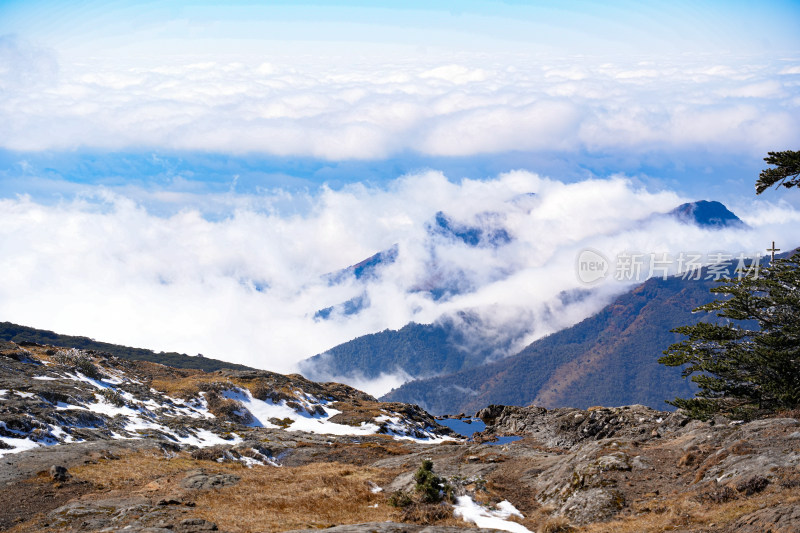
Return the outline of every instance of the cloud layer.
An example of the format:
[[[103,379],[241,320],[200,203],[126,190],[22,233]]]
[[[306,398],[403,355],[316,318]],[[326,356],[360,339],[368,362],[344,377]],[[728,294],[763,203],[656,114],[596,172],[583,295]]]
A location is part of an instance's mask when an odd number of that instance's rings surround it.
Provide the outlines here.
[[[414,321],[427,323],[465,309],[481,316],[483,326],[468,331],[476,342],[511,338],[513,348],[589,316],[628,285],[612,282],[599,285],[587,297],[574,269],[578,252],[589,246],[611,258],[624,251],[651,253],[694,251],[759,252],[774,239],[785,249],[795,245],[800,213],[785,204],[756,203],[732,207],[752,229],[714,231],[686,225],[659,215],[685,200],[670,192],[650,193],[621,178],[566,184],[525,172],[508,173],[489,180],[453,183],[438,172],[402,177],[379,189],[357,184],[311,197],[279,195],[251,198],[208,199],[213,202],[229,201],[230,216],[210,220],[190,208],[170,216],[157,216],[127,197],[97,187],[93,194],[48,207],[25,197],[0,201],[0,319],[129,345],[207,355],[278,371],[292,371],[298,361],[358,336]],[[440,210],[455,223],[491,232],[502,226],[511,238],[496,245],[473,245],[430,228]],[[332,285],[326,276],[397,244],[397,260],[380,268],[370,280],[343,277]],[[365,295],[370,305],[357,314],[332,313],[328,320],[314,319],[317,311]],[[453,282],[461,291],[437,300],[424,288]],[[297,202],[311,207],[285,215],[269,207],[275,202]],[[396,380],[387,375],[382,383],[396,385]]]
[[[440,156],[457,156],[514,151],[554,150],[639,153],[703,148],[710,152],[763,154],[766,150],[797,144],[800,137],[797,61],[759,58],[705,57],[612,62],[584,57],[521,57],[458,59],[448,62],[316,64],[311,60],[289,64],[266,62],[185,62],[172,58],[140,64],[86,58],[82,63],[57,64],[54,55],[9,37],[0,38],[0,147],[13,150],[67,150],[83,147],[113,150],[147,148],[306,156],[335,160],[354,158],[376,159],[409,152]]]

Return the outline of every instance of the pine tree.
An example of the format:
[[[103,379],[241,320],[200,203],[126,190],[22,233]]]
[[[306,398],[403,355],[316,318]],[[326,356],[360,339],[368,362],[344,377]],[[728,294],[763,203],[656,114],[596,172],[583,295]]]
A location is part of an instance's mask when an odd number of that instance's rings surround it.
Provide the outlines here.
[[[712,292],[726,296],[695,310],[715,313],[723,320],[678,328],[673,331],[689,336],[686,340],[669,347],[659,362],[669,366],[684,366],[683,375],[691,378],[700,387],[697,396],[691,399],[678,398],[668,403],[686,410],[691,416],[705,419],[717,413],[746,418],[781,409],[797,409],[800,405],[800,253],[795,253],[790,259],[778,259],[755,275],[723,280],[721,286],[713,288]]]
[[[760,194],[773,185],[791,188],[800,185],[800,152],[796,151],[784,151],[780,152],[768,152],[768,157],[764,158],[764,161],[771,165],[775,165],[777,168],[769,168],[762,171],[756,183],[756,193]]]

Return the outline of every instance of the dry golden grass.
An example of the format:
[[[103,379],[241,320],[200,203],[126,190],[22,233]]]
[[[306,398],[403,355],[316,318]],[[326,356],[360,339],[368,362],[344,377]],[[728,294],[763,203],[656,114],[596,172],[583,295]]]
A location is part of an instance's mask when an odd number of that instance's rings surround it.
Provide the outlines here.
[[[385,408],[389,405],[375,401],[369,401],[354,399],[351,401],[338,401],[331,404],[331,407],[342,412],[330,418],[332,422],[354,426],[358,426],[364,422],[373,422],[374,418],[386,414]]]
[[[538,533],[569,533],[577,530],[570,524],[570,522],[566,517],[555,517],[548,519],[536,529]]]
[[[235,386],[233,382],[217,375],[204,373],[187,376],[179,378],[156,378],[151,381],[150,386],[159,391],[171,396],[185,399],[189,399],[197,396],[200,391]]]
[[[717,505],[712,505],[694,500],[691,494],[683,494],[675,498],[660,502],[660,510],[664,512],[653,512],[625,518],[602,524],[590,525],[580,530],[589,533],[653,533],[676,529],[719,528],[732,523],[741,517],[763,508],[786,504],[800,504],[800,495],[783,491],[764,493],[755,497],[740,499]]]
[[[235,485],[216,490],[192,492],[191,498],[196,504],[193,514],[221,525],[227,531],[238,533],[324,527],[342,524],[403,519],[403,511],[388,505],[385,492],[371,493],[369,482],[384,485],[389,483],[400,471],[362,467],[335,462],[315,463],[298,467],[261,467],[247,468],[237,463],[221,463],[193,459],[185,453],[170,459],[155,451],[131,453],[112,460],[101,459],[95,464],[88,464],[69,470],[77,480],[90,482],[101,491],[168,493],[178,490],[179,483],[187,471],[202,468],[208,473],[234,473],[242,479]],[[449,512],[431,517],[438,524],[469,526]]]
[[[199,516],[219,524],[224,524],[225,529],[233,532],[278,531],[295,529],[327,527],[331,525],[391,520],[397,518],[397,510],[387,504],[386,496],[382,493],[372,494],[367,481],[385,485],[396,473],[372,468],[360,468],[338,463],[316,463],[299,467],[265,468],[254,468],[236,472],[242,479],[237,485],[210,492],[199,493],[195,499]]]
[[[110,490],[135,490],[144,486],[158,477],[165,477],[201,467],[210,472],[219,472],[228,471],[232,469],[239,470],[243,468],[241,464],[222,464],[214,462],[193,460],[188,453],[182,453],[177,457],[167,458],[159,451],[135,452],[121,456],[116,459],[99,459],[96,464],[88,464],[69,469],[70,473],[77,479],[90,482],[99,488]]]
[[[262,378],[246,380],[222,376],[215,373],[201,373],[179,376],[155,376],[150,384],[154,389],[174,397],[189,399],[195,397],[202,391],[221,391],[227,388],[236,387],[249,390],[252,395],[256,398],[264,400],[268,398],[274,401],[287,400],[287,401],[296,400],[296,396],[292,388],[285,384],[277,386]]]

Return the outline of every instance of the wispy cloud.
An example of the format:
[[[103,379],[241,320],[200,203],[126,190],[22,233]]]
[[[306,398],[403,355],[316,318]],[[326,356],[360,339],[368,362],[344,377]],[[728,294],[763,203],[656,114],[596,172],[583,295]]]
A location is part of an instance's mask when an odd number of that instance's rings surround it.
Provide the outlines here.
[[[0,200],[0,319],[132,345],[203,354],[279,371],[293,371],[298,361],[362,334],[401,327],[410,321],[429,322],[464,309],[477,314],[483,326],[468,332],[474,340],[510,338],[512,348],[573,323],[596,311],[627,284],[606,283],[584,298],[564,298],[564,292],[584,289],[573,268],[579,250],[589,245],[611,257],[624,250],[676,253],[689,250],[758,252],[774,239],[785,249],[795,245],[800,213],[786,205],[760,202],[734,207],[752,229],[709,231],[652,215],[668,211],[685,200],[670,192],[650,193],[621,178],[564,184],[525,172],[508,173],[489,180],[453,183],[436,171],[403,177],[379,189],[356,184],[337,191],[325,189],[317,196],[279,194],[260,197],[221,196],[207,201],[228,203],[230,216],[210,220],[191,208],[169,216],[157,216],[127,197],[97,187],[92,194],[47,207],[27,198]],[[430,229],[440,209],[455,223],[491,232],[502,226],[512,239],[495,246],[470,246],[464,241]],[[331,285],[325,276],[396,244],[398,260],[385,266],[370,280],[347,279]],[[365,294],[370,305],[354,316],[334,312],[328,320],[314,319],[317,311]],[[438,300],[418,289],[442,284],[455,279],[463,292]],[[275,202],[301,202],[306,208],[285,215],[273,209]],[[383,384],[396,384],[394,377],[384,376]]]

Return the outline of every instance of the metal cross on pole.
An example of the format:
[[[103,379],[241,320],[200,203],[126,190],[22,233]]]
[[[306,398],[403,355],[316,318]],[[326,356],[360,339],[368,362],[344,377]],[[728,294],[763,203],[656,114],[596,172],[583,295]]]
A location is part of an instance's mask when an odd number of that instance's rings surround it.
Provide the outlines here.
[[[773,263],[775,258],[775,252],[778,252],[782,250],[776,248],[775,245],[775,241],[772,241],[772,247],[767,249],[766,251],[771,252],[771,263]]]

